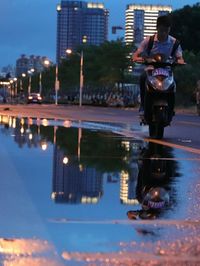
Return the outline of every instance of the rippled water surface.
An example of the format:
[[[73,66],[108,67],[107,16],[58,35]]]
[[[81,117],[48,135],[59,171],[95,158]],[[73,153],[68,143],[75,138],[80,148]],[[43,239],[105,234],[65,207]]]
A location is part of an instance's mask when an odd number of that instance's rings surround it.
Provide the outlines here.
[[[0,198],[1,215],[0,224],[0,260],[2,265],[112,265],[200,265],[200,242],[199,233],[200,158],[194,154],[187,154],[183,151],[119,135],[114,125],[106,124],[82,123],[78,121],[48,121],[44,119],[31,119],[2,116],[0,120],[0,158],[1,166],[0,185],[1,189]]]

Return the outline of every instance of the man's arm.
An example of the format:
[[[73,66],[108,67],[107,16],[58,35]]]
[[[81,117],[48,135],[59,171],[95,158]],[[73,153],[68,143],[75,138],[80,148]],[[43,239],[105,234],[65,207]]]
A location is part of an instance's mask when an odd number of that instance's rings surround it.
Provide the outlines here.
[[[148,40],[148,38],[147,38],[143,40],[137,50],[133,53],[132,58],[133,61],[143,62],[144,60],[144,56],[141,54],[144,54],[147,48]]]
[[[139,48],[133,53],[132,60],[134,61],[143,62],[144,60],[144,59],[141,55],[141,49]]]
[[[182,47],[181,49],[180,43],[179,45],[176,52],[175,57],[176,55],[176,62],[179,64],[185,64],[185,62],[183,58],[182,51]]]

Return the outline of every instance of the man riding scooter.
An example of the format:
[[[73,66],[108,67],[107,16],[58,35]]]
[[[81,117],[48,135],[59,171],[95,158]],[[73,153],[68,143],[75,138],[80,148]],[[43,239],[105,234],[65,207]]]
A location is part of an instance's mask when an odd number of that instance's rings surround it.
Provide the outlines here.
[[[182,49],[179,42],[173,37],[169,35],[171,24],[171,19],[169,15],[162,15],[164,16],[159,16],[157,20],[157,32],[155,35],[145,38],[141,43],[137,50],[133,53],[133,58],[132,56],[133,61],[138,62],[142,62],[150,60],[153,56],[157,54],[161,54],[165,55],[166,58],[173,57],[175,58],[177,63],[180,64],[184,64],[184,60],[182,56]],[[146,73],[145,71],[141,74],[140,79],[140,94],[141,102],[139,110],[141,116],[145,115],[144,114],[145,88],[146,77]]]

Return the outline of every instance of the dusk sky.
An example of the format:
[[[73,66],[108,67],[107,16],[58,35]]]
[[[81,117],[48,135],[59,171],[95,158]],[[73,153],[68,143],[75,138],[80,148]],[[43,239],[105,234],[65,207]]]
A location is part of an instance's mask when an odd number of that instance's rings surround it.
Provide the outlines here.
[[[0,21],[0,68],[10,64],[15,66],[16,59],[20,57],[21,54],[46,56],[55,62],[56,38],[56,5],[61,1],[53,0],[0,0],[0,8],[1,12]],[[125,20],[125,10],[127,4],[161,4],[165,5],[167,4],[172,5],[173,9],[181,8],[187,4],[192,5],[198,2],[194,0],[173,0],[166,1],[156,0],[133,0],[106,0],[102,1],[98,1],[104,3],[105,7],[110,11],[109,24],[109,31],[112,25],[117,25],[124,26]],[[89,0],[86,2],[97,2],[96,0],[91,1]],[[113,38],[110,34],[109,39]]]

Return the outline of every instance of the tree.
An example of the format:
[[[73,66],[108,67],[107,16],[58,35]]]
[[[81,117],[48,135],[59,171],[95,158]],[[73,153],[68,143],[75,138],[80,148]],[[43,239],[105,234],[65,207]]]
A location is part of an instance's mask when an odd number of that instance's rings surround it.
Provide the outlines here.
[[[195,53],[191,51],[185,51],[184,54],[184,58],[187,64],[183,67],[179,67],[175,69],[175,74],[177,85],[177,102],[183,105],[187,105],[193,103],[194,101],[194,91],[196,86],[196,82],[200,79],[200,53]]]
[[[199,51],[200,43],[200,27],[199,23],[197,23],[200,19],[200,2],[192,6],[187,5],[182,8],[175,11],[171,13],[173,24],[171,30],[171,35],[175,36],[181,43],[184,53],[183,52],[184,58],[187,64],[186,67],[176,68],[175,73],[177,84],[177,99],[178,103],[185,105],[191,104],[193,101],[194,90],[196,85],[197,80],[199,80],[200,76],[200,55]]]
[[[121,83],[125,82],[125,72],[130,62],[129,55],[132,47],[126,45],[121,39],[116,41],[106,42],[99,46],[90,46],[88,45],[80,47],[75,53],[63,60],[60,66],[59,76],[62,90],[67,90],[72,87],[74,88],[79,86],[80,57],[80,51],[83,50],[84,54],[84,63],[83,67],[84,77],[84,86],[93,88],[98,87],[113,87],[117,83]]]
[[[185,50],[191,51],[195,52],[195,53],[199,51],[200,43],[200,24],[197,22],[200,21],[200,3],[198,3],[192,6],[187,5],[185,6],[181,9],[175,10],[175,11],[171,13],[173,24],[171,28],[171,34],[181,41],[182,48]]]

